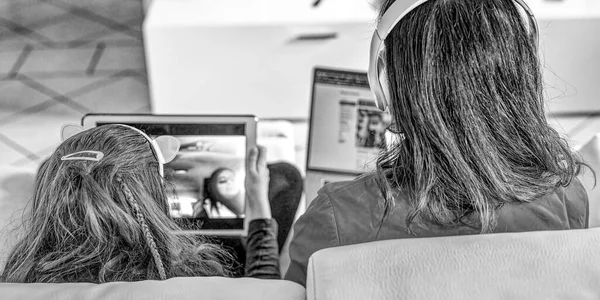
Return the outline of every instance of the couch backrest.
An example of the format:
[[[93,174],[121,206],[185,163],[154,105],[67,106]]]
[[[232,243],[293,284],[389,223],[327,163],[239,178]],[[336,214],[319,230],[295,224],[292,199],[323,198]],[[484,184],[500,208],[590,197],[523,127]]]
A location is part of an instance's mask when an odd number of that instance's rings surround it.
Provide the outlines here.
[[[490,299],[579,299],[600,299],[600,228],[593,229],[494,234],[433,238],[426,238],[380,241],[365,244],[326,249],[316,252],[309,260],[307,284],[307,296],[309,300],[394,299],[430,300],[441,299],[447,300]]]
[[[282,280],[270,280],[247,278],[239,278],[235,279],[215,277],[208,277],[204,278],[175,278],[164,281],[145,281],[128,283],[120,282],[101,284],[80,283],[58,284],[0,284],[0,299],[7,300],[17,299],[42,300],[51,300],[55,299],[66,300],[86,299],[93,300],[116,299],[131,300],[135,299],[154,300],[195,300],[199,299],[228,300],[254,299],[259,300],[302,300],[306,299],[304,288],[296,283]]]

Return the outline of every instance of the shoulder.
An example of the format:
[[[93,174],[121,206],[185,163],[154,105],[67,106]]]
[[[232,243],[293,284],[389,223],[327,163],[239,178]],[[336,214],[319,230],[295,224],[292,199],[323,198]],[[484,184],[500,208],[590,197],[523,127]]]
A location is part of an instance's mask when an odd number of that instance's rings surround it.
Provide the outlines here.
[[[581,181],[576,177],[574,177],[572,181],[565,187],[563,188],[567,194],[571,196],[572,198],[577,200],[580,201],[586,201],[588,200],[588,196],[586,190],[583,185]]]
[[[340,243],[345,244],[351,243],[351,241],[361,241],[367,237],[371,237],[377,226],[381,221],[383,214],[383,198],[379,189],[376,173],[368,173],[358,177],[353,180],[337,182],[328,184],[319,190],[318,194],[311,206],[318,207],[327,208],[327,212],[334,221],[338,231]]]
[[[515,203],[503,206],[499,211],[498,226],[497,231],[521,231],[544,230],[575,229],[588,227],[589,204],[586,191],[581,183],[577,178],[574,178],[568,185],[555,187],[554,190],[536,200],[531,202]]]
[[[587,192],[580,180],[575,176],[568,185],[563,186],[559,186],[555,188],[554,193],[567,207],[574,207],[583,208],[588,206],[588,197]]]
[[[377,200],[380,194],[377,175],[375,172],[370,172],[359,176],[352,180],[336,182],[327,184],[319,190],[318,194],[326,195],[331,201],[336,203],[342,200],[347,201],[350,199],[356,199],[360,198],[363,200]]]
[[[320,189],[316,200],[324,198],[329,202],[337,216],[341,217],[353,214],[359,212],[363,209],[375,207],[383,199],[379,187],[377,174],[373,172],[361,175],[352,180],[336,182],[327,184]]]
[[[561,199],[565,206],[570,225],[577,228],[585,228],[589,227],[589,199],[586,190],[580,180],[575,176],[567,186],[557,188],[556,193]]]

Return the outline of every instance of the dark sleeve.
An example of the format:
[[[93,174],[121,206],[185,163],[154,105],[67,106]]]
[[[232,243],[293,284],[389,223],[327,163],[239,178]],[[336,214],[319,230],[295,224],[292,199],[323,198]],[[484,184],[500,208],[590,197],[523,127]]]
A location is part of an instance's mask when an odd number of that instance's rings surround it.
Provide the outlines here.
[[[305,213],[299,218],[293,228],[294,236],[289,247],[290,265],[285,277],[286,280],[290,280],[305,286],[306,282],[308,260],[312,254],[321,249],[333,247],[340,245],[339,236],[334,213],[333,207],[328,196],[321,192],[312,202]]]
[[[578,229],[589,228],[589,201],[587,192],[580,181],[574,177],[571,183],[564,191],[565,197],[565,201],[570,229]]]
[[[281,279],[279,260],[279,255],[277,239],[277,222],[273,219],[257,219],[251,221],[249,225],[246,250],[245,276],[263,279]]]

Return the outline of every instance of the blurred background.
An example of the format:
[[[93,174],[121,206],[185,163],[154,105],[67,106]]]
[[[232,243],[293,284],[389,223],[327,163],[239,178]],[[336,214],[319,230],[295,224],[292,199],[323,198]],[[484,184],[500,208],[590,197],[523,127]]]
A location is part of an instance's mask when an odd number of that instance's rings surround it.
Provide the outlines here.
[[[150,113],[142,33],[142,24],[144,17],[142,2],[138,0],[54,1],[33,0],[1,0],[0,5],[0,151],[0,165],[34,166],[51,153],[60,141],[60,129],[63,123],[79,123],[83,114],[96,112]]]
[[[212,1],[196,0],[1,0],[0,8],[0,165],[36,167],[60,142],[60,126],[65,123],[78,123],[85,113],[135,113],[254,114],[265,120],[284,120],[291,124],[294,139],[295,163],[304,172],[313,67],[323,66],[366,71],[368,62],[368,45],[372,34],[376,3],[361,0],[285,1],[263,0],[258,1],[236,0]],[[548,97],[548,118],[576,147],[592,138],[600,129],[600,0],[528,0],[539,21]]]

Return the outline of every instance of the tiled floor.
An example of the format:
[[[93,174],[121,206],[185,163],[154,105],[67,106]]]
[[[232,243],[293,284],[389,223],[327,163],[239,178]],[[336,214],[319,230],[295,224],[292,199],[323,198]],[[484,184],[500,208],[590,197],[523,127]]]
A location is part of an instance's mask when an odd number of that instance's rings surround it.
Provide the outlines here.
[[[0,165],[35,166],[59,144],[59,128],[65,123],[78,123],[84,114],[96,112],[149,113],[148,91],[141,30],[143,15],[141,0],[1,0],[0,5],[0,154]]]
[[[0,165],[35,166],[59,144],[59,129],[63,123],[78,123],[84,114],[92,112],[149,113],[148,91],[141,30],[143,15],[141,0],[1,0],[0,8]],[[576,145],[583,143],[600,130],[600,116],[555,118],[550,121]],[[299,166],[304,166],[306,146],[307,123],[295,123],[297,162]]]

